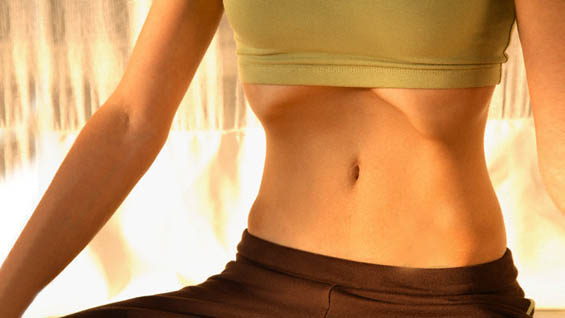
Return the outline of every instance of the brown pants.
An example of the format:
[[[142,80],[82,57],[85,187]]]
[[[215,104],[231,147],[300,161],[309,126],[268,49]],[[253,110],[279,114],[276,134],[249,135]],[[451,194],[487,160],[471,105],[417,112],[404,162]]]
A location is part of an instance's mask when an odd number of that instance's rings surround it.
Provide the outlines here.
[[[256,237],[245,230],[237,247],[236,261],[229,261],[221,273],[212,276],[199,285],[188,286],[176,291],[134,298],[85,310],[65,317],[70,318],[119,318],[166,318],[209,317],[235,318],[300,317],[338,318],[355,317],[395,318],[406,317],[494,318],[499,317],[526,318],[534,316],[535,301],[526,297],[516,279],[518,274],[509,248],[500,259],[477,265],[447,268],[413,268],[363,263],[316,254],[279,245]]]

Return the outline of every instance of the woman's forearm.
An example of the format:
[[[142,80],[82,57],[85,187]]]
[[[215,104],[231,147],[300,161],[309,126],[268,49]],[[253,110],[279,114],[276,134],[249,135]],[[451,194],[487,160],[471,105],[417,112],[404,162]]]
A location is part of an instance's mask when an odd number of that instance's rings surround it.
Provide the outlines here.
[[[548,108],[533,108],[534,114],[534,120],[536,131],[536,141],[539,170],[547,192],[552,200],[563,215],[565,215],[565,103]]]
[[[38,293],[62,271],[82,250],[109,219],[150,166],[165,143],[168,133],[164,131],[155,132],[143,127],[133,127],[123,107],[106,103],[90,118],[80,132],[26,225],[0,268],[0,318],[20,317]]]
[[[540,163],[539,167],[541,176],[546,190],[551,199],[560,212],[565,216],[565,156],[561,161],[548,159],[548,154],[543,160],[539,155],[538,157]]]

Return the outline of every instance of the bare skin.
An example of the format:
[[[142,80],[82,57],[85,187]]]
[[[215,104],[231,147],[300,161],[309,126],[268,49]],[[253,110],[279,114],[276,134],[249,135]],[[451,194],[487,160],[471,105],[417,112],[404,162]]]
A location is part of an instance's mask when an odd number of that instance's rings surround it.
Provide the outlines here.
[[[495,86],[473,88],[449,89],[349,88],[345,87],[265,85],[244,83],[243,87],[250,106],[264,127],[267,140],[267,151],[261,187],[248,217],[248,231],[255,236],[282,245],[319,254],[368,263],[409,267],[432,268],[465,266],[487,262],[500,258],[504,253],[507,245],[505,228],[500,206],[489,178],[483,150],[483,140],[489,105]]]

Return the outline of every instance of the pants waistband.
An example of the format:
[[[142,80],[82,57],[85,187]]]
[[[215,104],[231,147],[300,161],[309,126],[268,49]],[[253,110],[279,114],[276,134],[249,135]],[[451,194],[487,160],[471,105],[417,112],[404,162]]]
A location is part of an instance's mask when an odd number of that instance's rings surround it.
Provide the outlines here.
[[[262,239],[251,234],[245,229],[237,248],[236,260],[243,258],[269,269],[309,279],[336,285],[375,290],[383,290],[390,292],[395,290],[399,292],[432,295],[456,295],[468,293],[508,293],[520,295],[525,295],[523,291],[516,280],[518,272],[514,264],[511,251],[508,247],[501,258],[485,263],[467,266],[443,268],[426,268],[404,267],[360,262],[313,253],[281,245]]]

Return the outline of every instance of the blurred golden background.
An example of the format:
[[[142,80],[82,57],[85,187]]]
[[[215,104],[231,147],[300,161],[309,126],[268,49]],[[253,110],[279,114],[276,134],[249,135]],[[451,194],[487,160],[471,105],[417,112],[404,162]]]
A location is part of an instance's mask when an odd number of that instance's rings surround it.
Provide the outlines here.
[[[23,317],[54,317],[108,302],[178,289],[185,285],[196,284],[221,271],[226,263],[235,258],[235,248],[246,226],[247,215],[259,188],[265,155],[265,136],[261,125],[249,108],[238,78],[233,32],[224,14],[219,28],[179,108],[168,140],[158,157],[108,223],[70,265],[38,295]],[[151,5],[151,0],[0,0],[0,261],[3,261],[43,194],[79,132],[89,118],[106,100],[121,79],[130,54]],[[534,128],[519,38],[515,24],[507,53],[509,60],[503,67],[502,82],[497,86],[490,107],[485,136],[485,151],[490,174],[504,214],[510,248],[519,272],[518,280],[528,296],[536,301],[536,317],[565,317],[565,313],[548,310],[565,309],[565,220],[546,193],[538,171]]]

